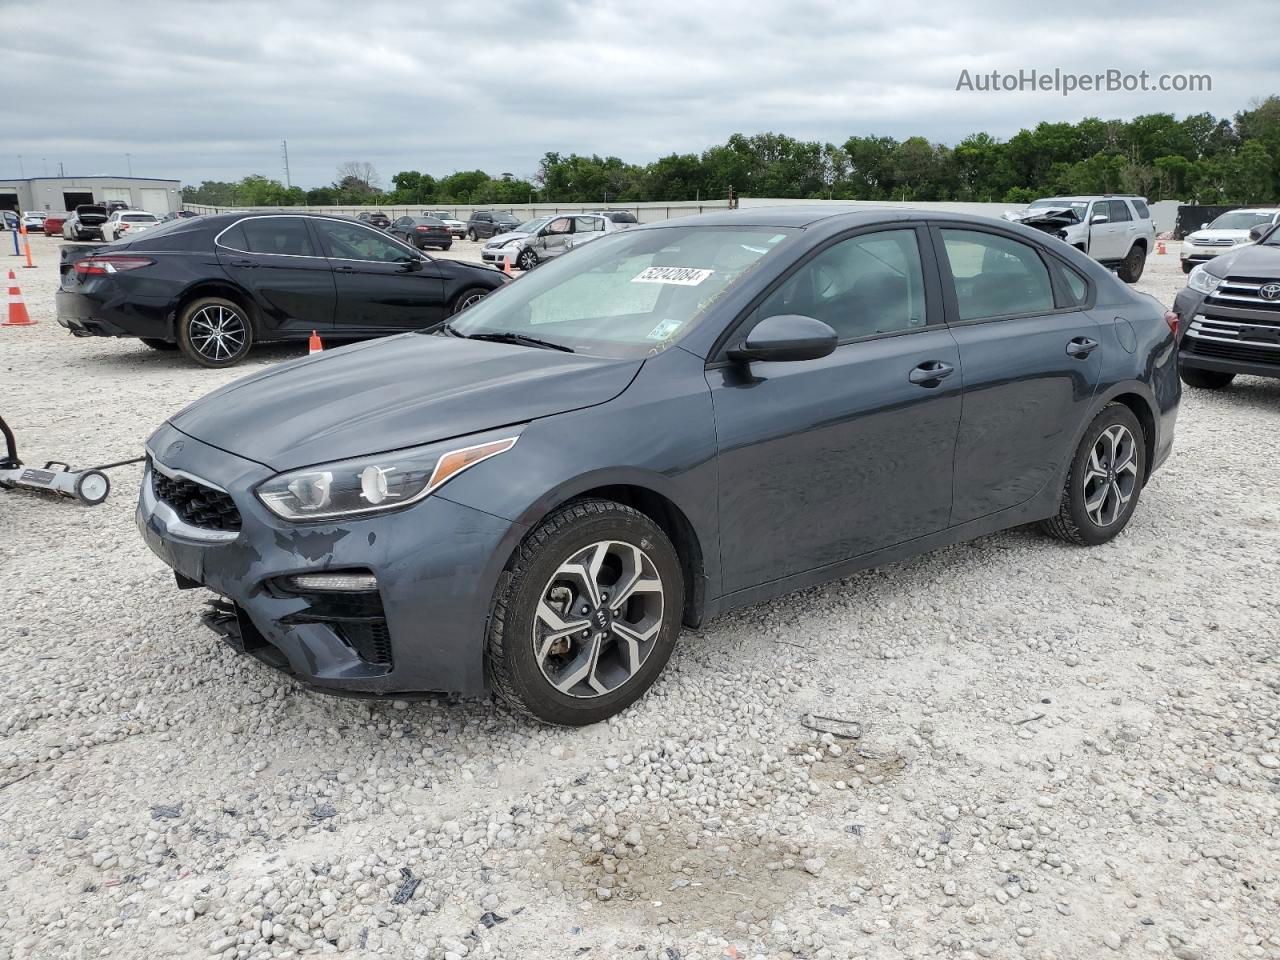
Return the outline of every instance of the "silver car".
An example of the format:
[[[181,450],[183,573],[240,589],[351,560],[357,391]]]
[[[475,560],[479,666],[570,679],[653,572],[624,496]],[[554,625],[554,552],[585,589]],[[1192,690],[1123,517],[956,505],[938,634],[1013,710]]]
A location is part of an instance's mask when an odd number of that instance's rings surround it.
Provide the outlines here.
[[[453,216],[449,211],[441,210],[426,210],[422,212],[422,216],[427,217],[433,217],[442,221],[448,228],[451,235],[455,238],[460,239],[464,237],[466,229],[466,223]]]
[[[567,214],[543,217],[526,222],[516,230],[494,236],[482,248],[482,258],[485,263],[500,264],[509,259],[513,266],[523,270],[530,270],[541,262],[553,258],[594,239],[626,228],[629,224],[619,224],[602,214]]]

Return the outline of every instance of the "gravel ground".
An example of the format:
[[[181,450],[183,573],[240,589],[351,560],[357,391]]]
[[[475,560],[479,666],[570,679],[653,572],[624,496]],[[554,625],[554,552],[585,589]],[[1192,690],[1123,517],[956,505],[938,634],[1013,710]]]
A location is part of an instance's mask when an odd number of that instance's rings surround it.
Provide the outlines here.
[[[1280,381],[1242,379],[1228,392],[1187,391],[1174,455],[1148,488],[1129,531],[1108,546],[1084,551],[1019,529],[753,607],[685,633],[667,672],[647,698],[612,722],[585,730],[536,729],[489,702],[366,703],[311,694],[219,644],[196,620],[202,597],[175,590],[170,572],[144,548],[131,523],[137,471],[115,470],[112,498],[95,510],[35,495],[0,492],[0,958],[282,957],[713,958],[1280,958],[1280,601],[1280,501],[1273,492]],[[33,238],[38,270],[16,270],[37,327],[0,330],[0,406],[33,461],[54,456],[86,465],[136,456],[146,435],[168,415],[217,385],[299,353],[300,347],[262,349],[235,371],[208,372],[130,341],[74,340],[54,324],[55,242]],[[1168,304],[1182,282],[1174,244],[1139,285]]]

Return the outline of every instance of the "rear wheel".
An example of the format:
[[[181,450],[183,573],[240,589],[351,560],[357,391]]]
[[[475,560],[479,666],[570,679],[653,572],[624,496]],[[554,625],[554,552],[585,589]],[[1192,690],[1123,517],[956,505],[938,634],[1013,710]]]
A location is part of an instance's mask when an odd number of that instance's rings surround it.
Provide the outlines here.
[[[158,338],[140,338],[140,341],[149,348],[160,351],[174,351],[179,349],[178,344]]]
[[[1134,244],[1117,271],[1120,278],[1126,283],[1136,283],[1141,277],[1144,271],[1146,255],[1145,249],[1139,244]]]
[[[627,506],[606,500],[583,500],[567,504],[547,517],[521,544],[497,587],[488,634],[488,670],[494,689],[514,710],[548,723],[577,726],[601,721],[623,710],[647,691],[667,663],[679,633],[684,587],[678,555],[662,530],[648,517]]]
[[[1179,373],[1183,383],[1194,388],[1207,389],[1221,389],[1226,387],[1235,379],[1235,374],[1231,373],[1188,367],[1181,367]]]
[[[223,298],[205,297],[193,301],[183,309],[178,319],[177,334],[179,348],[192,361],[204,367],[219,368],[231,366],[245,359],[253,343],[253,327],[247,313],[239,304]]]
[[[1040,524],[1043,530],[1056,538],[1079,545],[1098,545],[1111,540],[1126,527],[1138,503],[1146,467],[1145,434],[1137,418],[1128,407],[1120,403],[1110,403],[1100,412],[1087,429],[1077,449],[1066,481],[1058,514]]]

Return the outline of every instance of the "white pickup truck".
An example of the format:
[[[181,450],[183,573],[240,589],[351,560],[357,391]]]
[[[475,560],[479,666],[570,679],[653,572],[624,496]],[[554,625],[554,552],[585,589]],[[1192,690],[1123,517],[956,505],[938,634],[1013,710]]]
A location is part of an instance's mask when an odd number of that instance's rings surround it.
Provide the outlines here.
[[[1053,234],[1105,265],[1114,269],[1124,282],[1135,283],[1142,275],[1146,258],[1155,248],[1156,230],[1144,197],[1109,195],[1062,197],[1038,199],[1021,211],[1004,213],[1004,218]]]

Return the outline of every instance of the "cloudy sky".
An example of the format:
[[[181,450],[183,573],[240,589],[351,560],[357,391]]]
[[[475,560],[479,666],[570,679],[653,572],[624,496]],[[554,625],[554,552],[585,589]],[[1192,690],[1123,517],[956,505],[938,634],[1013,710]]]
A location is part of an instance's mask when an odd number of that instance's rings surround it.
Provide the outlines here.
[[[1280,92],[1280,58],[1273,52],[1280,7],[1274,0],[1128,2],[1091,0],[1036,5],[1022,0],[893,0],[784,0],[771,4],[690,0],[494,0],[490,2],[278,0],[256,2],[0,0],[0,24],[6,37],[0,119],[7,136],[0,176],[69,173],[177,177],[188,183],[260,173],[283,180],[279,140],[288,138],[293,183],[307,187],[332,181],[342,160],[372,161],[385,181],[398,170],[417,169],[439,175],[466,168],[529,177],[546,151],[612,154],[640,163],[674,151],[695,153],[735,132],[773,131],[839,143],[851,134],[914,135],[949,143],[980,129],[1002,138],[1039,121],[1122,117],[1149,112],[1233,114],[1256,98]],[[960,74],[1056,69],[1083,74],[1106,71],[1210,74],[1212,91],[1193,93],[956,92]]]

